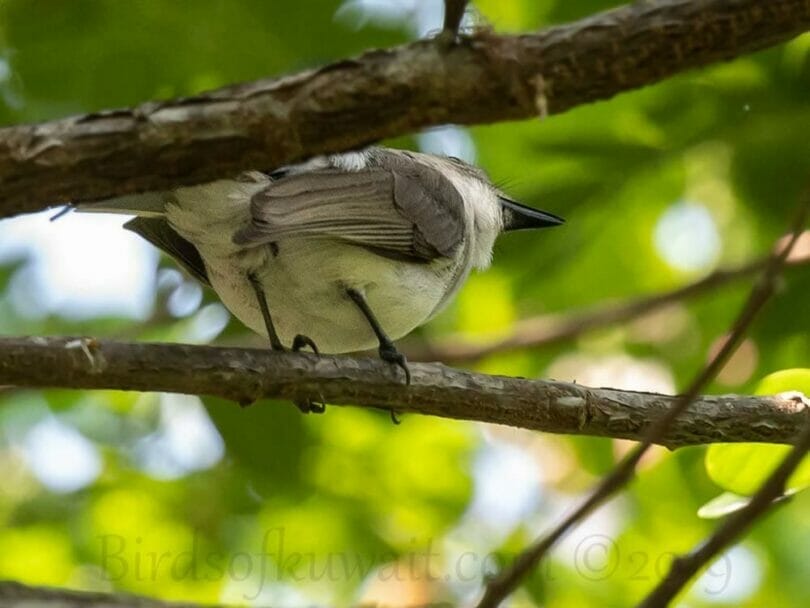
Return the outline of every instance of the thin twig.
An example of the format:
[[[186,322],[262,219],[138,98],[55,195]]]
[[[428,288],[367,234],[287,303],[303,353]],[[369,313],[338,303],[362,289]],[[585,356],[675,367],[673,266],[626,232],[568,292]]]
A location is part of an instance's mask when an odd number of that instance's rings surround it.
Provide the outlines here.
[[[494,354],[529,348],[535,348],[568,341],[590,331],[637,319],[675,303],[710,293],[722,287],[750,276],[762,270],[770,259],[770,255],[736,267],[717,270],[694,282],[670,291],[563,315],[542,315],[522,320],[516,323],[508,336],[488,343],[468,343],[458,336],[450,336],[434,343],[410,345],[405,348],[409,359],[415,361],[443,361],[451,363],[471,363]],[[797,266],[810,263],[810,256],[786,262],[786,266]]]
[[[638,463],[649,448],[664,436],[671,425],[692,403],[698,395],[716,376],[737,348],[754,319],[774,292],[777,278],[787,257],[803,230],[810,207],[810,192],[802,198],[793,226],[790,238],[781,250],[777,248],[764,270],[761,278],[754,286],[723,345],[696,377],[685,392],[677,398],[670,409],[652,423],[641,442],[602,480],[584,502],[553,529],[521,553],[511,564],[490,580],[479,603],[477,608],[495,608],[520,585],[525,578],[539,563],[562,537],[596,508],[627,484],[633,477]]]
[[[786,483],[792,473],[799,465],[810,448],[810,422],[806,422],[803,431],[797,440],[794,447],[786,456],[775,470],[751,498],[750,502],[744,507],[731,515],[719,526],[711,536],[687,554],[674,559],[667,574],[644,600],[639,604],[637,608],[659,608],[668,604],[704,566],[740,536],[760,517],[776,504],[778,499],[784,495]]]

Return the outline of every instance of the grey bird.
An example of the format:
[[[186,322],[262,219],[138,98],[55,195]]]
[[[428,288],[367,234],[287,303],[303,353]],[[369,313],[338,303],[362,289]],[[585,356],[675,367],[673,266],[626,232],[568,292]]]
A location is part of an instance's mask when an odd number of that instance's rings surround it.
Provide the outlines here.
[[[320,353],[343,353],[377,346],[382,359],[400,366],[409,382],[408,364],[393,342],[437,315],[459,290],[473,268],[484,269],[490,265],[495,238],[504,231],[561,225],[561,217],[516,203],[496,187],[482,170],[455,158],[371,146],[361,151],[322,156],[268,173],[252,171],[235,178],[161,192],[125,196],[78,207],[83,210],[137,215],[124,225],[167,253],[203,284],[211,286],[228,309],[249,328],[268,337],[273,349],[308,347]]]

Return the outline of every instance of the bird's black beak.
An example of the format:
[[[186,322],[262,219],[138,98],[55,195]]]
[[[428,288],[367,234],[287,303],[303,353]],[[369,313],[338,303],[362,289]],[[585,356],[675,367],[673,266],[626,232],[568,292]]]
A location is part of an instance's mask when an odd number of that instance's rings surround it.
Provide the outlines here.
[[[509,231],[527,229],[533,229],[556,226],[564,223],[565,220],[553,214],[536,209],[523,205],[503,196],[499,196],[503,220],[504,231]]]

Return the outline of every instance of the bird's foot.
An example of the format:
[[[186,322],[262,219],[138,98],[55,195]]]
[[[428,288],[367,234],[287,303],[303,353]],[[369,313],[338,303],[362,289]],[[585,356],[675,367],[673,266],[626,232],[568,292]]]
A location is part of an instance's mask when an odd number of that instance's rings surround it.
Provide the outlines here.
[[[304,400],[294,400],[293,403],[302,413],[307,414],[311,413],[314,414],[324,414],[327,404],[316,402],[310,399],[306,399]]]
[[[305,346],[309,346],[310,349],[317,355],[320,353],[315,343],[312,339],[305,335],[301,334],[297,334],[294,338],[291,349],[294,352],[298,352],[302,350]]]
[[[321,414],[325,412],[326,407],[326,403],[316,402],[310,399],[304,400],[297,400],[293,402],[300,411],[305,414],[311,413],[316,414]],[[319,351],[314,341],[306,335],[301,334],[297,334],[293,340],[291,348],[292,352],[300,352],[306,345],[317,355],[319,355]]]
[[[305,400],[298,400],[293,402],[299,410],[303,413],[321,414],[325,412],[326,404],[307,399]],[[319,355],[319,351],[314,341],[306,335],[301,334],[297,334],[293,340],[291,348],[292,352],[299,352],[307,345],[316,355]]]
[[[381,411],[387,412],[391,421],[394,425],[400,425],[399,413],[393,408],[389,406],[381,405],[371,405],[370,407],[376,408]]]
[[[382,343],[379,348],[379,355],[381,359],[389,363],[395,364],[403,370],[405,374],[405,384],[410,386],[411,380],[411,376],[406,357],[398,351],[393,343],[390,342],[386,343]]]

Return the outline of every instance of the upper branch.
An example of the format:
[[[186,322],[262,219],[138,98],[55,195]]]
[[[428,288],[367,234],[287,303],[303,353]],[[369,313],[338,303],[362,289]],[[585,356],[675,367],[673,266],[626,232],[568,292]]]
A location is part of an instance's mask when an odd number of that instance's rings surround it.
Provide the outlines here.
[[[670,408],[677,398],[658,394],[586,387],[576,384],[494,376],[461,371],[436,364],[411,364],[412,384],[406,387],[389,365],[376,359],[282,353],[266,350],[166,344],[125,343],[75,338],[0,338],[0,385],[27,387],[49,387],[159,391],[218,396],[247,404],[259,398],[314,399],[330,403],[389,408],[402,413],[413,412],[451,418],[481,421],[550,432],[639,439],[650,424]],[[700,397],[658,442],[671,448],[709,442],[761,441],[783,443],[794,440],[807,403],[799,396],[763,397],[724,395]]]
[[[315,70],[283,78],[242,84],[184,99],[144,104],[134,108],[78,116],[41,124],[0,129],[0,217],[34,211],[62,202],[103,198],[135,191],[162,189],[224,177],[249,168],[271,168],[316,154],[354,148],[387,137],[442,123],[474,124],[524,118],[559,111],[659,81],[678,72],[751,52],[786,40],[810,28],[810,0],[663,0],[633,4],[531,35],[504,37],[482,32],[450,46],[427,40],[388,50],[377,50]]]

